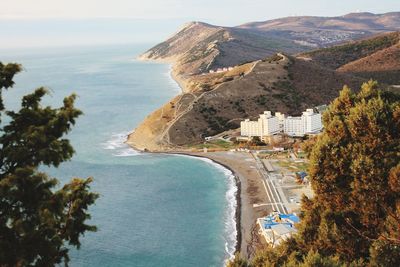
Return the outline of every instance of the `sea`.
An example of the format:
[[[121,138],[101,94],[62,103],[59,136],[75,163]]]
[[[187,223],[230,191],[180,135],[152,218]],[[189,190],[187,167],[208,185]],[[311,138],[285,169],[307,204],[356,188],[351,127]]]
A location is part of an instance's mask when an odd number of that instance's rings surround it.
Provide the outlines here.
[[[74,177],[93,177],[92,190],[99,193],[100,197],[90,209],[91,218],[90,223],[98,226],[98,231],[87,233],[81,238],[81,249],[70,248],[70,266],[221,266],[233,255],[236,244],[236,224],[235,220],[236,192],[234,177],[230,171],[212,161],[187,156],[141,153],[130,148],[124,142],[127,136],[147,115],[179,93],[180,89],[170,76],[170,65],[137,61],[135,57],[151,45],[126,44],[121,45],[18,49],[0,50],[0,61],[4,63],[15,62],[23,65],[24,70],[15,77],[15,87],[3,92],[6,108],[16,110],[20,107],[21,97],[42,86],[48,87],[50,94],[43,99],[43,106],[61,107],[64,97],[73,93],[78,95],[76,106],[84,112],[67,136],[77,152],[71,161],[63,163],[59,168],[43,168],[50,176],[60,179],[60,186]]]

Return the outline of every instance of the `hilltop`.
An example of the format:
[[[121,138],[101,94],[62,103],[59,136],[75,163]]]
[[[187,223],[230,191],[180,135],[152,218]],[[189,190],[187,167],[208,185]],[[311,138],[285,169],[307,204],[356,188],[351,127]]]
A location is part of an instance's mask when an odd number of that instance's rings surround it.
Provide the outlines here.
[[[255,118],[266,109],[297,115],[307,107],[328,103],[337,96],[339,90],[346,84],[353,88],[359,88],[362,83],[370,78],[375,78],[387,84],[393,84],[398,81],[399,49],[399,33],[379,35],[368,39],[364,37],[388,31],[400,26],[400,13],[389,13],[381,15],[366,13],[356,13],[340,17],[331,18],[317,17],[293,17],[264,22],[251,23],[235,27],[221,27],[199,22],[189,23],[166,41],[152,48],[140,57],[144,60],[159,60],[173,64],[172,75],[182,88],[182,93],[148,116],[129,137],[127,143],[141,150],[161,151],[187,148],[187,145],[203,142],[205,137],[214,135],[230,129],[238,128],[240,121],[246,118]],[[350,40],[350,43],[308,52],[311,47],[321,47]],[[313,44],[305,44],[304,39]]]
[[[295,44],[289,40],[273,37],[273,38],[257,32],[238,28],[233,28],[216,26],[200,22],[191,22],[186,25],[179,31],[169,39],[155,46],[139,57],[140,59],[151,60],[159,60],[169,62],[175,64],[175,74],[180,75],[185,74],[189,75],[196,74],[223,67],[233,66],[245,62],[249,62],[272,55],[278,51],[284,51],[290,53],[294,53],[306,50],[301,46]]]
[[[196,74],[222,67],[227,67],[264,58],[279,52],[290,54],[307,51],[312,49],[321,48],[386,32],[395,31],[400,28],[400,12],[393,12],[384,14],[356,13],[338,17],[290,17],[260,22],[254,22],[232,27],[222,27],[200,22],[192,22],[187,24],[169,39],[155,46],[139,57],[145,60],[160,60],[175,63],[174,75],[185,74]]]

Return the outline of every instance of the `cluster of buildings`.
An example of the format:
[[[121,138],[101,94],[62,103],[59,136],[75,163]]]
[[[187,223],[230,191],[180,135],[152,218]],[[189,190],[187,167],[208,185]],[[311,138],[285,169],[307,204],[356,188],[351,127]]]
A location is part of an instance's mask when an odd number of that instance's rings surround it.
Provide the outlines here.
[[[233,67],[226,67],[222,68],[219,68],[215,70],[209,70],[209,73],[219,73],[233,70]]]
[[[257,219],[257,222],[260,228],[260,233],[265,239],[267,243],[271,244],[272,247],[279,245],[282,241],[286,240],[291,237],[291,235],[297,232],[296,227],[295,229],[295,224],[299,222],[299,217],[295,214],[281,214],[277,212],[274,212],[269,215],[265,217]]]
[[[297,136],[301,137],[307,134],[312,134],[320,132],[322,129],[322,120],[321,113],[316,112],[312,109],[308,109],[303,112],[301,116],[297,117],[287,116],[277,111],[274,116],[270,111],[266,111],[261,115],[257,121],[251,121],[247,119],[241,122],[241,136],[252,137],[259,137],[262,139],[265,137],[277,134],[282,132],[290,136]]]

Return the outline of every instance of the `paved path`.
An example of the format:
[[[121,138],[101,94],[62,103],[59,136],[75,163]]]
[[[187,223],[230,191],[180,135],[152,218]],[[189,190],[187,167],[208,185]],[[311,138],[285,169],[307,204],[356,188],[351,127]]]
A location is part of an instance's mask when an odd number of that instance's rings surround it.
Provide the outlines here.
[[[276,211],[283,214],[287,214],[289,212],[288,211],[285,205],[287,201],[280,187],[278,190],[275,184],[275,179],[272,174],[269,174],[266,170],[262,162],[256,155],[252,154],[256,162],[257,168],[263,178],[263,181],[262,181],[264,188],[269,200],[269,203],[256,204],[254,205],[260,206],[264,206],[271,205],[272,208]]]

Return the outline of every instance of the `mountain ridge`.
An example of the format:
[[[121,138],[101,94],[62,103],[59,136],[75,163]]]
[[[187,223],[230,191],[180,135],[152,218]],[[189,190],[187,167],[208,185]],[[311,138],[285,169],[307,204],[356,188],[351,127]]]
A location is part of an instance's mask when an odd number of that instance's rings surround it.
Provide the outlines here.
[[[354,35],[343,35],[344,39],[349,38],[350,43],[308,52],[310,46],[298,44],[275,32],[265,34],[257,31],[233,27],[222,27],[200,22],[193,22],[187,24],[167,40],[148,50],[141,58],[148,60],[159,60],[173,64],[172,75],[182,88],[182,93],[148,116],[128,138],[127,143],[140,150],[161,151],[188,148],[187,145],[203,142],[205,136],[211,136],[227,130],[239,127],[240,119],[253,118],[267,109],[292,114],[298,114],[306,108],[322,104],[326,104],[336,97],[340,89],[346,84],[353,88],[360,88],[361,84],[371,78],[371,73],[356,73],[352,64],[364,64],[361,59],[381,53],[397,55],[398,32],[381,34],[381,30],[372,33],[357,35],[358,42],[353,39]],[[400,12],[378,17],[385,18],[387,23],[396,25]],[[390,72],[379,72],[377,77],[385,83],[392,83],[388,78],[393,76]],[[371,17],[377,19],[375,14],[349,14],[348,17]],[[396,69],[396,64],[386,59]],[[392,22],[386,18],[393,16]],[[328,38],[326,42],[330,44],[332,40]],[[336,34],[338,30],[329,30]]]
[[[138,58],[144,60],[157,60],[175,64],[174,75],[186,75],[203,73],[217,68],[229,67],[267,57],[279,52],[293,54],[334,45],[371,36],[377,34],[400,29],[400,11],[382,14],[362,13],[353,13],[337,17],[319,17],[315,16],[289,17],[259,22],[253,22],[231,27],[219,26],[197,21],[187,23],[173,35],[165,41],[151,48]]]

